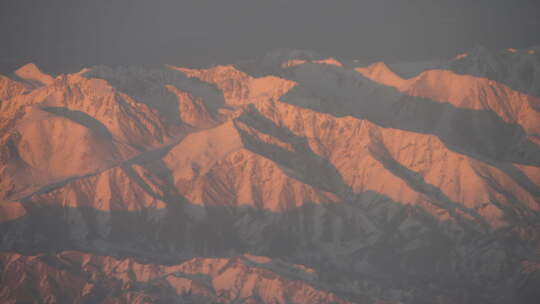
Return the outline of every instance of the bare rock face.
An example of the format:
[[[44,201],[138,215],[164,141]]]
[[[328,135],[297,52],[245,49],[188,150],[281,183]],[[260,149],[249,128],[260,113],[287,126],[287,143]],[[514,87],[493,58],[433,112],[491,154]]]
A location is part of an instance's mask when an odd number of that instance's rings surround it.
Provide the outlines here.
[[[536,303],[538,299],[540,247],[540,99],[526,78],[497,77],[509,71],[524,71],[535,55],[521,50],[507,51],[503,57],[478,50],[432,66],[407,79],[383,63],[353,68],[337,60],[298,51],[280,51],[243,64],[191,69],[171,66],[114,68],[96,67],[52,78],[30,64],[18,70],[12,78],[0,76],[0,238],[1,302],[86,303]],[[487,62],[506,71],[486,77]],[[474,60],[475,74],[459,63]]]

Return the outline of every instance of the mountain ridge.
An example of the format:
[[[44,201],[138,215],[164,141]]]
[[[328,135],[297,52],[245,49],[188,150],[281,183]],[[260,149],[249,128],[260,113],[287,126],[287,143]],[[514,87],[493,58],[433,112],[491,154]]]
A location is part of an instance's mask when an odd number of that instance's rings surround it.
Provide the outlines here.
[[[174,67],[93,67],[74,74],[56,76],[51,82],[33,65],[26,66],[31,84],[1,77],[0,114],[1,238],[4,279],[16,289],[34,288],[46,302],[65,301],[84,303],[93,299],[113,303],[158,303],[160,299],[182,303],[189,294],[193,301],[228,303],[310,303],[383,303],[457,302],[468,303],[533,303],[535,282],[540,282],[539,262],[540,168],[538,133],[540,118],[533,86],[523,93],[505,77],[497,80],[434,67],[406,80],[381,63],[359,68],[332,58],[285,51],[261,60],[259,72],[251,75],[239,65],[218,66],[202,69]],[[145,268],[165,269],[170,264],[226,264],[225,271],[197,270],[193,273],[149,282]],[[511,71],[518,60],[511,56],[535,56],[526,52],[505,52],[503,66]],[[2,301],[22,300],[22,294],[0,288]],[[105,259],[128,268],[126,276],[118,278]],[[73,260],[66,264],[63,256],[95,260],[95,270]],[[54,288],[72,274],[82,284]],[[14,280],[21,272],[38,279],[38,283]],[[493,56],[480,53],[449,60],[448,67],[473,56]],[[115,292],[103,294],[102,284],[113,284]],[[97,278],[89,286],[81,270]],[[293,275],[296,269],[310,269],[307,274]],[[271,270],[252,270],[268,264]]]

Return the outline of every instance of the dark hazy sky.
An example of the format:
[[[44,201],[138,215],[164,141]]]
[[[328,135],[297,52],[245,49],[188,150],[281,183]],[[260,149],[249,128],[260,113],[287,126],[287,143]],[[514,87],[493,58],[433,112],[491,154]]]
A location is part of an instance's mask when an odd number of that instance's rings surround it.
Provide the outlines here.
[[[168,0],[34,0],[0,0],[0,69],[4,71],[31,60],[49,71],[68,69],[97,64],[168,63],[183,65],[194,65],[229,62],[258,55],[275,48],[295,48],[308,49],[339,57],[369,61],[377,59],[389,61],[426,59],[452,55],[479,44],[492,48],[525,47],[540,44],[540,0],[359,0],[355,1],[325,0],[198,0],[194,1]]]

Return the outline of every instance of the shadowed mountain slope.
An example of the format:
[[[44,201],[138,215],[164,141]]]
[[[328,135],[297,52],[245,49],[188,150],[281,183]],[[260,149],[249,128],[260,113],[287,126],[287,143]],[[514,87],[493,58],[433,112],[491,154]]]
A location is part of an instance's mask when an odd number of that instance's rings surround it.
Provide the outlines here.
[[[535,303],[540,276],[537,266],[540,261],[540,155],[538,98],[515,85],[477,75],[466,75],[438,67],[405,80],[381,62],[363,69],[307,53],[284,51],[246,63],[202,69],[163,67],[89,68],[75,74],[45,77],[36,66],[26,66],[17,74],[20,79],[0,77],[0,224],[2,285],[0,299],[7,302],[28,301],[95,303]]]

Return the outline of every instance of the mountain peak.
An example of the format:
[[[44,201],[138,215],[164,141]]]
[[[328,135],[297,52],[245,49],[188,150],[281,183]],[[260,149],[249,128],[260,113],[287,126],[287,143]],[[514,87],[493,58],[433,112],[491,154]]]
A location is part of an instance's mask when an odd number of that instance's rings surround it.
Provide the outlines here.
[[[332,57],[329,57],[325,59],[316,60],[312,62],[319,64],[323,64],[334,65],[339,67],[343,67],[343,64],[339,61],[336,59]]]
[[[49,85],[53,83],[54,79],[53,77],[41,71],[41,70],[36,64],[32,63],[28,63],[15,71],[14,74],[18,77],[36,86]]]
[[[394,72],[383,62],[377,62],[365,67],[361,67],[354,69],[365,77],[382,84],[398,88],[404,85],[407,80],[403,79]]]

